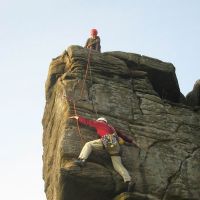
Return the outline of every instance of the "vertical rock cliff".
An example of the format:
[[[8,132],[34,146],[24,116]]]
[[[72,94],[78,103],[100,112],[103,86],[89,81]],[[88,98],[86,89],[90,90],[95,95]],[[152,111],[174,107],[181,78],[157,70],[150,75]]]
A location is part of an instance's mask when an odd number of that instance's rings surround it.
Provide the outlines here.
[[[198,106],[194,109],[185,105],[185,98],[180,92],[174,66],[170,63],[166,63],[159,60],[131,53],[119,52],[112,52],[100,53],[93,50],[88,58],[89,50],[78,46],[70,46],[62,55],[52,60],[46,83],[46,103],[43,120],[43,175],[47,200],[109,200],[113,199],[154,200],[200,200],[200,110]],[[84,169],[75,165],[73,161],[79,154],[84,143],[97,138],[94,130],[82,125],[77,126],[77,122],[68,118],[75,113],[92,119],[102,116],[106,117],[110,123],[122,130],[128,135],[136,140],[142,149],[132,146],[122,145],[122,161],[130,173],[137,181],[134,192],[130,193],[124,193],[125,189],[122,179],[113,169],[110,158],[105,151],[93,151]]]

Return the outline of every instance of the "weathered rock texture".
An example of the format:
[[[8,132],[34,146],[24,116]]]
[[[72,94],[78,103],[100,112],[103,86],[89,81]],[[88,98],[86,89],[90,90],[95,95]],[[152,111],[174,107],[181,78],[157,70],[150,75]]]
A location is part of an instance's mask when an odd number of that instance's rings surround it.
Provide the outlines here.
[[[199,81],[198,79],[194,85],[193,90],[187,94],[186,98],[187,104],[194,107],[199,106],[200,106],[200,78]]]
[[[180,92],[174,66],[156,59],[131,53],[119,52],[108,52],[104,53],[92,52],[87,76],[85,76],[89,50],[78,46],[70,46],[65,53],[52,61],[46,83],[46,105],[43,120],[44,133],[43,138],[44,151],[43,156],[43,176],[45,183],[45,191],[48,200],[109,200],[113,199],[154,200],[200,200],[200,111],[196,108],[195,113],[192,108],[183,104],[184,98]],[[84,142],[98,138],[93,129],[80,125],[81,134],[79,134],[75,120],[70,120],[69,116],[75,114],[74,106],[78,115],[96,119],[97,115],[106,117],[110,123],[121,129],[134,138],[143,149],[143,151],[133,146],[122,146],[123,151],[122,156],[124,164],[132,176],[138,178],[134,193],[123,193],[125,188],[122,179],[113,169],[109,156],[103,151],[93,151],[85,168],[79,168],[73,164],[73,159],[77,158]],[[84,85],[84,77],[86,77],[86,81]]]

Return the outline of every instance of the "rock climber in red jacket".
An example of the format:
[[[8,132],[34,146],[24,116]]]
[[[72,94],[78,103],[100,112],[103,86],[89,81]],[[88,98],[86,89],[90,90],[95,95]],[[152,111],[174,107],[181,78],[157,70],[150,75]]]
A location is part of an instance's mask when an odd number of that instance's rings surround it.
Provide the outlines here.
[[[114,127],[107,123],[107,120],[103,117],[101,117],[96,120],[92,120],[79,116],[73,116],[69,118],[73,118],[77,120],[81,123],[87,126],[89,126],[95,128],[97,133],[100,137],[100,139],[94,140],[86,143],[82,149],[78,159],[74,162],[78,165],[82,167],[85,166],[86,161],[92,151],[93,147],[95,149],[101,149],[105,148],[110,155],[114,169],[121,175],[128,188],[128,191],[132,190],[134,183],[135,185],[135,180],[131,179],[131,178],[127,170],[123,165],[121,160],[120,151],[120,141],[124,141],[135,145],[139,147],[134,140],[131,139],[126,136],[114,128]]]

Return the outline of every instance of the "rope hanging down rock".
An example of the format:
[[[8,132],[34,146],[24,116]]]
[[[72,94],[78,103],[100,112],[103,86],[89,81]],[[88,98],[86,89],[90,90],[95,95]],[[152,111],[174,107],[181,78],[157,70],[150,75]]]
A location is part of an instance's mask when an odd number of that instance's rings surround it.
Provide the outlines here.
[[[83,94],[85,86],[85,83],[87,78],[88,72],[88,68],[90,71],[90,77],[91,85],[93,85],[92,76],[90,64],[91,60],[91,56],[92,48],[89,49],[87,64],[85,72],[85,74],[82,85],[80,95],[80,99],[76,100],[78,101],[82,99]],[[73,103],[74,114],[77,116],[78,114],[77,115],[76,103],[74,99],[68,96],[67,95],[65,90],[64,89],[64,93],[63,97],[67,99],[68,101]],[[76,119],[77,123],[77,127],[79,135],[81,139],[82,144],[84,144],[84,140],[80,130],[78,119],[77,121]],[[97,118],[98,118],[98,114],[96,109],[95,108],[93,100],[92,101],[93,110],[95,113]],[[61,82],[63,85],[62,81]],[[74,92],[75,94],[75,91]]]
[[[66,96],[66,91],[64,95],[62,96],[69,101],[67,102],[72,102],[73,103],[74,115],[78,116],[77,115],[77,111],[75,101],[73,99]],[[78,120],[76,120],[78,133],[81,140],[82,145],[84,145],[84,139],[82,134],[81,133],[79,124]]]

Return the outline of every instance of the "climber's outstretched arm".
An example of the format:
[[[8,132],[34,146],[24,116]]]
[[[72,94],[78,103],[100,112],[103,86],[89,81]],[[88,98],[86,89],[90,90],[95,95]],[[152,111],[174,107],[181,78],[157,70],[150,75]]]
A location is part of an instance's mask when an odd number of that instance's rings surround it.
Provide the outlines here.
[[[72,116],[68,118],[79,120],[77,121],[87,126],[89,126],[95,128],[98,126],[99,122],[98,121],[85,118],[84,117],[75,115],[76,116]]]
[[[69,117],[70,119],[74,119],[78,120],[79,118],[79,116],[75,116],[77,115]]]

